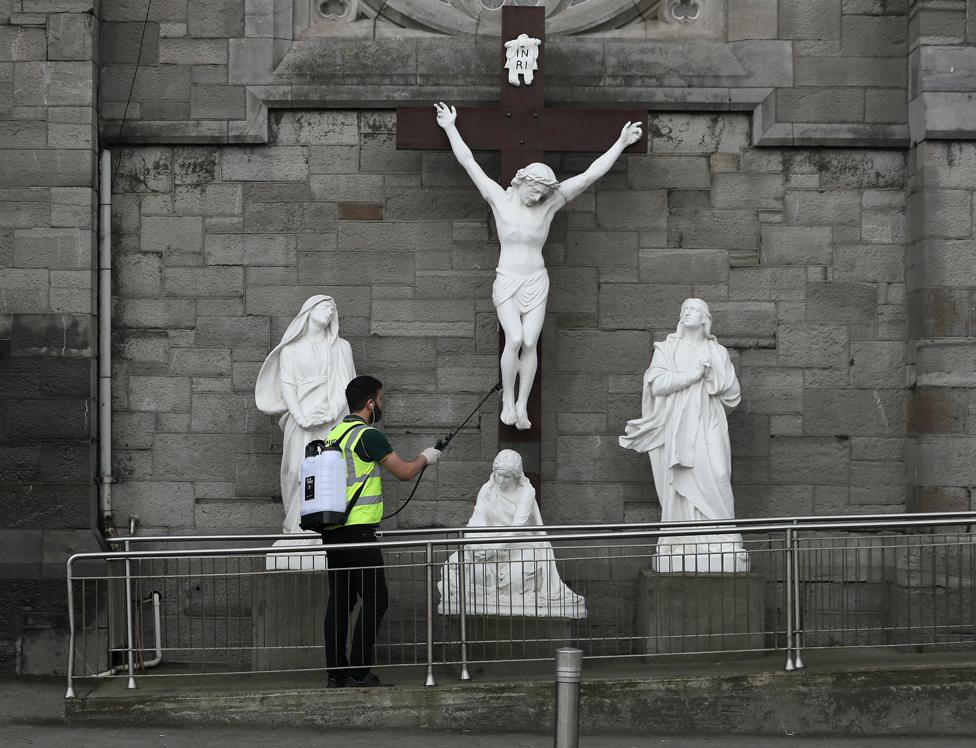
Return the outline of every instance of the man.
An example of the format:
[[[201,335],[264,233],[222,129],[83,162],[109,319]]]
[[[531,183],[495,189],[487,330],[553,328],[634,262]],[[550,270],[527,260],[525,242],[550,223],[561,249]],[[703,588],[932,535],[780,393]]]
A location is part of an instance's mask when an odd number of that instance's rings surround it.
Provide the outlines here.
[[[441,452],[429,447],[411,461],[405,461],[394,451],[386,437],[374,424],[382,418],[383,399],[382,382],[371,376],[358,376],[350,381],[345,392],[350,413],[330,431],[325,442],[339,444],[347,467],[346,498],[347,506],[356,498],[344,525],[327,526],[321,529],[324,544],[376,543],[375,530],[384,514],[380,469],[380,465],[402,481],[414,480],[426,466],[437,462]],[[377,546],[358,549],[335,549],[328,551],[328,575],[330,590],[325,619],[325,645],[329,688],[382,686],[378,677],[370,671],[376,634],[388,602],[382,554]],[[354,627],[350,653],[345,655],[350,618],[358,597],[362,606]]]

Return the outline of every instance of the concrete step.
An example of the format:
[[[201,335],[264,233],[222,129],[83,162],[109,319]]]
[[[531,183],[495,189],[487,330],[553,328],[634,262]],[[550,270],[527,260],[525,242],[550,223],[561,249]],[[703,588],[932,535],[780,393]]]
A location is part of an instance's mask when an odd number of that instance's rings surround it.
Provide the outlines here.
[[[727,661],[660,659],[651,662],[586,660],[581,691],[581,731],[590,734],[670,735],[715,734],[770,735],[970,735],[976,733],[976,654],[969,652],[904,653],[887,650],[808,651],[808,668],[785,673],[782,653]],[[127,690],[125,678],[77,683],[77,697],[65,701],[65,716],[74,723],[103,722],[112,724],[309,726],[342,728],[474,730],[478,732],[545,732],[552,729],[554,688],[551,673],[505,676],[496,665],[475,680],[461,683],[444,668],[438,671],[438,686],[423,687],[423,672],[415,668],[389,668],[377,672],[394,687],[366,689],[326,689],[322,671],[248,676],[235,675],[139,677],[139,689]]]

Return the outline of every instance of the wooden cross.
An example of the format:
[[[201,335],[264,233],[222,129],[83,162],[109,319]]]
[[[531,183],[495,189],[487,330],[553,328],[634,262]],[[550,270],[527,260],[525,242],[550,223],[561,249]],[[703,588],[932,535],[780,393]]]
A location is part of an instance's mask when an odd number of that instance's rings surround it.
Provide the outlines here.
[[[544,102],[544,86],[545,7],[505,6],[502,10],[502,30],[499,72],[501,85],[501,105],[495,108],[479,107],[458,107],[457,128],[471,150],[494,150],[500,152],[500,185],[506,186],[518,170],[530,163],[543,161],[544,152],[604,152],[614,143],[626,121],[645,122],[647,110],[568,108],[546,108]],[[523,432],[499,422],[498,447],[514,449],[522,454],[525,472],[535,487],[537,498],[541,498],[541,397],[541,346],[537,349],[540,362],[528,403],[528,414],[533,427]],[[397,110],[397,149],[451,150],[446,133],[437,125],[433,103],[425,107],[402,107]],[[532,84],[510,85],[506,63],[505,41],[515,40],[521,34],[540,40],[537,68]],[[647,152],[646,126],[642,137],[624,152]],[[499,329],[499,353],[504,348],[504,335]]]

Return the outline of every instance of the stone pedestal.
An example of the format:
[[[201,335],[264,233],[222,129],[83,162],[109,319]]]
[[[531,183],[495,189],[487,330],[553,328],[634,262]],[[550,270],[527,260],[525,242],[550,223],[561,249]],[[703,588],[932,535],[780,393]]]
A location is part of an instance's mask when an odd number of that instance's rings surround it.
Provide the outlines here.
[[[253,635],[252,669],[257,670],[270,670],[321,667],[325,666],[324,641],[324,614],[329,592],[326,571],[287,571],[256,573],[251,581],[251,604]]]
[[[762,576],[753,573],[704,574],[662,573],[650,570],[640,572],[638,583],[637,634],[643,641],[646,654],[668,654],[762,649],[765,643],[764,600],[765,585]]]
[[[490,661],[471,666],[472,672],[483,672],[489,669],[494,673],[503,672],[518,674],[537,669],[537,663],[527,663],[521,661],[535,659],[553,659],[556,648],[573,646],[572,622],[568,619],[515,616],[484,616],[469,615],[466,620],[467,661]],[[448,659],[460,661],[460,616],[447,616],[451,641],[445,654]],[[546,663],[545,667],[551,670],[551,663]],[[508,660],[513,662],[491,663]]]

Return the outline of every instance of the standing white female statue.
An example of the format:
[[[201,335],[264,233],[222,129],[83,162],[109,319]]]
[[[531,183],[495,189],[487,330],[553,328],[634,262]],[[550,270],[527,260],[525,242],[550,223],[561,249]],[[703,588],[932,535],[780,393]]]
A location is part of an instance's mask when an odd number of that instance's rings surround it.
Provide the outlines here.
[[[502,401],[501,422],[525,430],[531,427],[527,412],[527,402],[537,370],[537,345],[543,326],[549,281],[543,257],[543,248],[555,213],[607,173],[624,149],[638,140],[642,134],[640,123],[626,123],[617,141],[583,173],[559,183],[551,169],[543,163],[533,163],[518,171],[507,190],[486,175],[476,161],[454,125],[458,115],[455,108],[439,102],[435,107],[438,125],[446,131],[454,154],[492,210],[500,244],[500,254],[491,296],[506,338],[501,361]],[[516,376],[520,379],[518,397],[515,393]]]
[[[270,353],[262,366],[256,382],[255,399],[258,409],[269,415],[280,415],[279,425],[283,432],[282,458],[280,475],[282,499],[285,511],[283,533],[299,532],[301,492],[300,469],[307,443],[324,437],[348,412],[345,394],[346,385],[356,376],[350,344],[338,336],[339,328],[337,309],[333,298],[323,295],[315,295],[306,300],[299,313],[288,326],[280,342]]]
[[[651,364],[644,376],[642,418],[630,421],[619,440],[620,446],[649,454],[656,489],[661,504],[663,523],[734,519],[734,500],[731,485],[731,453],[726,414],[740,402],[740,388],[727,350],[711,335],[711,316],[704,300],[692,298],[682,304],[677,331],[655,345]],[[661,572],[714,572],[749,571],[749,559],[739,534],[660,537],[653,568]]]
[[[528,536],[526,541],[466,545],[464,552],[464,577],[465,609],[467,613],[579,619],[586,616],[585,600],[561,581],[557,570],[552,546],[547,540],[533,540],[532,536],[544,534],[529,528],[542,526],[542,519],[535,497],[535,491],[523,472],[521,456],[514,450],[499,451],[493,463],[491,476],[479,491],[473,514],[466,526],[473,528],[499,527],[504,535]],[[443,614],[460,613],[460,594],[459,553],[454,553],[444,564],[438,588],[440,595],[438,611]],[[466,538],[498,536],[499,532],[464,532]],[[514,527],[527,528],[522,531],[506,529]]]

